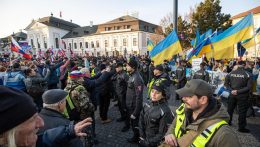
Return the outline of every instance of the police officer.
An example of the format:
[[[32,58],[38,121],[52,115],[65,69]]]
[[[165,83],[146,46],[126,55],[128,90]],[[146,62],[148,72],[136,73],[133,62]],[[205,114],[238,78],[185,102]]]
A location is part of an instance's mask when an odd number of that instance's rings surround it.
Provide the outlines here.
[[[122,129],[121,131],[124,132],[128,130],[130,126],[129,121],[126,120],[128,113],[127,115],[126,102],[126,96],[127,84],[129,77],[125,71],[123,69],[123,63],[117,63],[115,67],[116,73],[116,75],[112,78],[115,82],[115,89],[117,97],[118,97],[119,109],[121,116],[119,119],[117,119],[118,122],[125,121],[125,125]]]
[[[201,79],[207,82],[209,82],[209,74],[205,69],[205,64],[203,61],[200,65],[200,70],[199,70],[196,72],[195,73],[193,77],[193,79]]]
[[[246,133],[250,132],[249,130],[245,128],[246,126],[246,115],[249,105],[248,99],[249,95],[252,85],[252,81],[251,74],[246,71],[245,70],[243,66],[244,62],[243,61],[239,61],[238,64],[238,68],[235,70],[234,70],[231,72],[226,76],[224,85],[231,91],[231,93],[228,100],[228,112],[230,116],[229,125],[232,125],[232,119],[234,110],[236,107],[237,105],[238,109],[238,116],[239,114],[238,121],[238,127],[239,125],[238,131]]]
[[[177,89],[179,89],[183,87],[185,86],[183,85],[185,85],[187,81],[186,76],[186,70],[185,66],[186,64],[184,60],[183,60],[178,64],[181,64],[177,67],[176,71],[176,75]],[[176,92],[176,100],[179,100],[180,99],[178,94]]]
[[[227,147],[234,146],[238,147],[241,146],[235,133],[227,124],[229,116],[225,110],[224,106],[213,97],[213,91],[210,85],[204,81],[200,79],[192,79],[182,88],[175,91],[181,96],[184,103],[176,110],[176,116],[165,137],[165,144],[175,147],[180,146],[202,147],[206,146],[213,147]]]
[[[96,67],[96,63],[95,62],[91,62],[90,67],[90,68],[91,77],[94,77],[98,72],[99,74],[99,68]]]
[[[154,72],[154,78],[149,82],[148,89],[148,97],[150,97],[151,89],[152,91],[152,86],[157,83],[159,83],[166,89],[164,89],[166,93],[166,99],[169,99],[170,97],[170,89],[169,89],[171,82],[169,77],[167,73],[164,72],[164,70],[163,65],[157,65],[154,69],[153,74]]]
[[[173,119],[173,115],[168,105],[166,98],[165,88],[164,85],[160,84],[161,83],[157,83],[153,85],[150,96],[151,100],[151,102],[146,103],[140,115],[139,127],[140,129],[140,139],[139,143],[141,147],[142,146],[147,147],[145,146],[153,147],[157,147],[163,138],[168,129],[168,128],[171,123]]]
[[[139,137],[139,132],[138,128],[139,116],[142,109],[143,101],[143,90],[144,84],[143,80],[140,75],[138,71],[137,72],[138,65],[137,61],[134,59],[130,59],[128,63],[127,64],[127,71],[129,74],[128,86],[127,87],[126,100],[127,110],[129,115],[128,116],[128,122],[129,120],[134,134],[132,138],[128,139],[128,142],[133,143],[138,143]]]

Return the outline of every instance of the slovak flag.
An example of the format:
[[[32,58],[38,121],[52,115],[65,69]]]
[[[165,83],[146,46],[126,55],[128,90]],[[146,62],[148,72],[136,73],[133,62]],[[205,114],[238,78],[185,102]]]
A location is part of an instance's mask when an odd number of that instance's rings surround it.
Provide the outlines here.
[[[31,59],[33,57],[29,54],[25,53],[19,45],[12,36],[11,39],[11,51],[13,51],[23,55],[23,57],[27,59]]]

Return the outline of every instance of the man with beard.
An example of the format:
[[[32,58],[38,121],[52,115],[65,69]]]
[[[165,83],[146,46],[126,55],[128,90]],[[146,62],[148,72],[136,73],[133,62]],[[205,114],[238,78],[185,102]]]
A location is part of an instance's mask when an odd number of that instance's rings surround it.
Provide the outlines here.
[[[213,96],[213,91],[210,85],[206,82],[200,79],[192,79],[182,88],[175,91],[181,96],[184,103],[176,110],[176,116],[165,137],[165,143],[169,145],[174,147],[181,146],[194,146],[198,147],[202,146],[221,147],[227,147],[234,146],[239,147],[240,144],[236,135],[232,130],[227,124],[228,119],[229,117],[223,105],[216,100]]]

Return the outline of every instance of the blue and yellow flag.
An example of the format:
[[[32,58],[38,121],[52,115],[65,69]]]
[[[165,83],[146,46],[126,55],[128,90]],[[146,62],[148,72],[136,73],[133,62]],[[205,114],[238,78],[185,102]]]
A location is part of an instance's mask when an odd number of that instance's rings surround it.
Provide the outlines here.
[[[256,31],[256,35],[255,33],[254,37],[251,38],[243,41],[241,41],[241,45],[245,48],[247,49],[253,47],[254,47],[258,44],[260,43],[260,29],[259,27]]]
[[[177,35],[174,29],[166,38],[158,43],[153,49],[150,53],[150,56],[153,61],[154,61],[154,65],[158,65],[162,63],[165,59],[170,60],[172,59],[173,55],[175,55],[181,52],[182,51],[182,47],[181,46]]]
[[[201,57],[203,54],[211,51],[211,45],[210,38],[216,35],[216,30],[212,35],[212,29],[209,29],[209,30],[200,36],[199,39],[198,44],[197,42],[196,46],[194,42],[191,42],[191,43],[194,47],[192,51],[188,54],[187,59],[189,60],[194,56]],[[195,40],[197,37],[194,39]]]
[[[218,59],[233,58],[234,56],[234,51],[230,49],[233,49],[234,44],[236,44],[239,42],[250,38],[253,37],[253,14],[249,14],[237,23],[226,30],[220,34],[212,38],[211,41],[212,44],[214,49],[214,57],[217,61]]]
[[[154,48],[154,46],[153,42],[149,39],[147,42],[147,50],[150,51]]]

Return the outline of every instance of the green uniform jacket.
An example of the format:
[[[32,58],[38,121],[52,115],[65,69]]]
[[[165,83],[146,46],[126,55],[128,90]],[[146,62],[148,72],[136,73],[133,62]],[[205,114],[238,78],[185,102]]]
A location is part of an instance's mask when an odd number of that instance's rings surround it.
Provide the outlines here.
[[[223,125],[214,135],[211,139],[207,144],[207,146],[212,147],[239,147],[241,146],[237,137],[234,131],[227,125]],[[207,116],[209,117],[205,117],[199,118],[193,122],[187,125],[187,123],[186,119],[188,118],[185,118],[183,125],[180,127],[184,130],[187,131],[192,130],[196,131],[199,130],[200,124],[205,121],[211,120],[220,119],[224,120],[228,122],[229,116],[226,109],[225,110],[224,106],[219,103],[218,104],[214,106],[214,108],[205,115],[203,116]],[[176,126],[176,118],[177,118],[176,116],[172,123],[165,136],[170,135],[168,134],[173,134],[175,126]],[[185,108],[185,114],[190,113],[192,112],[188,112]],[[182,147],[182,146],[179,141],[179,139],[177,139],[180,146]],[[194,141],[192,141],[188,144],[190,144]],[[216,112],[212,114],[211,115],[212,112]],[[188,116],[186,115],[185,115],[186,117]],[[181,136],[180,139],[182,138]]]

